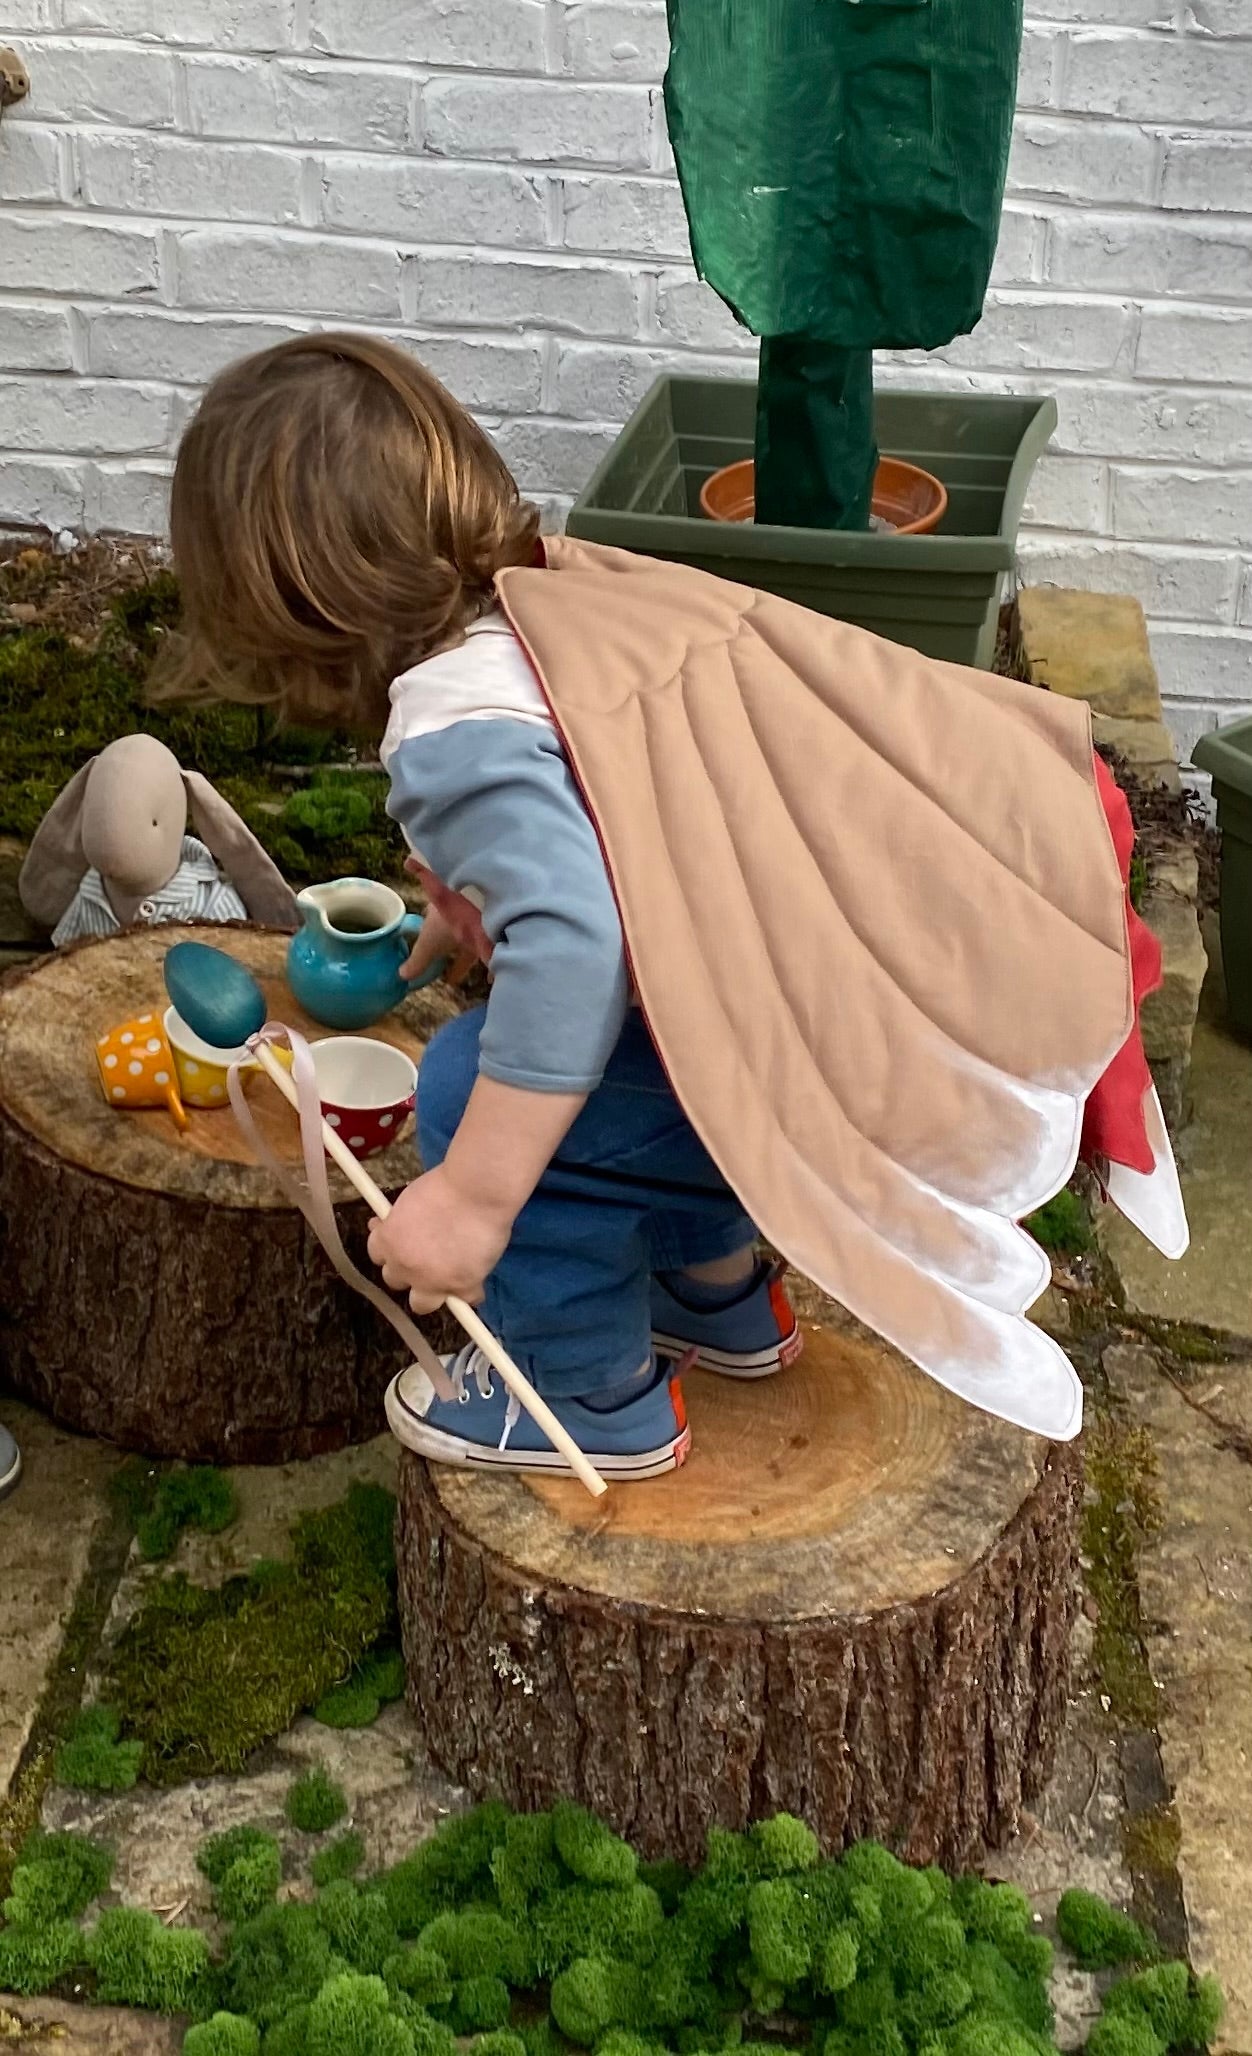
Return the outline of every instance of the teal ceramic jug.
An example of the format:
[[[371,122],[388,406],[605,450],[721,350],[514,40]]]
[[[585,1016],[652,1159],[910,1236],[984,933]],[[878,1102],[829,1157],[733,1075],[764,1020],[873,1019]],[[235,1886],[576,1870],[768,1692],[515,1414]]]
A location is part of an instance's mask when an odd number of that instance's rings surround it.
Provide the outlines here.
[[[289,946],[287,972],[289,985],[299,1005],[317,1022],[346,1031],[366,1028],[389,1012],[411,992],[435,980],[446,967],[436,963],[417,981],[404,981],[398,973],[422,927],[421,917],[408,911],[399,893],[384,884],[353,876],[304,889],[296,896],[304,924]]]

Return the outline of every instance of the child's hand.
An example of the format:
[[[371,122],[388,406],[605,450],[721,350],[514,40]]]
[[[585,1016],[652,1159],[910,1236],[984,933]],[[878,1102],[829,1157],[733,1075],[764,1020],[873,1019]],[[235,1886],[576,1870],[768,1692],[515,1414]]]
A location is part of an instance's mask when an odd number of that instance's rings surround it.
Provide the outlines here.
[[[386,1221],[374,1220],[369,1233],[369,1255],[381,1268],[384,1282],[391,1289],[408,1289],[411,1309],[418,1314],[433,1312],[451,1295],[473,1304],[482,1299],[487,1276],[495,1268],[509,1240],[513,1222],[459,1194],[442,1167],[421,1176],[403,1191]]]
[[[423,925],[410,953],[400,967],[400,977],[409,982],[422,976],[442,959],[455,960],[461,953],[461,946],[451,926],[443,915],[431,907],[423,917]]]

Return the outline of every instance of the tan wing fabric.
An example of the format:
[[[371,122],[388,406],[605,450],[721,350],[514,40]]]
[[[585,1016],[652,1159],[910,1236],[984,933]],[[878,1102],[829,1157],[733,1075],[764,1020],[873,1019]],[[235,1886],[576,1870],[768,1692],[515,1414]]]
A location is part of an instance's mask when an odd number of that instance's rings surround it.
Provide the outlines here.
[[[1093,776],[1087,714],[1032,689],[938,664],[775,599],[682,568],[566,542],[550,548],[552,572],[510,571],[501,594],[540,671],[606,849],[642,1003],[679,1097],[718,1165],[771,1238],[814,1279],[964,1396],[1054,1435],[1076,1430],[1077,1380],[1058,1350],[1017,1318],[1046,1282],[1046,1263],[1012,1222],[1063,1184],[1077,1155],[1083,1099],[1131,1028],[1132,1004],[1121,881]]]

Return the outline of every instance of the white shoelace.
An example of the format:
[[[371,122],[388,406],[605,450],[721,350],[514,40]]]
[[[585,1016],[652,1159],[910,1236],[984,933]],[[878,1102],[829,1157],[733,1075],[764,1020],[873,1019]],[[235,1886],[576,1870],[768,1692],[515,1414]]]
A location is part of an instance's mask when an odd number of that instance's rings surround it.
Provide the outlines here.
[[[494,1397],[495,1388],[490,1362],[480,1350],[472,1346],[462,1352],[448,1369],[456,1401],[462,1405],[471,1403],[472,1395],[467,1385],[467,1378],[472,1374],[479,1398],[485,1401]],[[498,1445],[499,1451],[504,1452],[507,1448],[511,1434],[520,1417],[521,1407],[518,1398],[510,1393],[507,1401],[503,1429]]]

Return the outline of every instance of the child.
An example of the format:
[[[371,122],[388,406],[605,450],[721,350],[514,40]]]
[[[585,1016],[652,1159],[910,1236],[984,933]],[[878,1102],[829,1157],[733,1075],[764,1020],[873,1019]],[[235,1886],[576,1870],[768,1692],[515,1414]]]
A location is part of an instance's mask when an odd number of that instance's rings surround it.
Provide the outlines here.
[[[419,1071],[418,1128],[424,1170],[369,1239],[385,1281],[425,1312],[453,1293],[474,1301],[598,1467],[615,1478],[647,1478],[682,1462],[690,1442],[674,1362],[755,1379],[782,1369],[800,1345],[777,1272],[756,1256],[758,1233],[952,1390],[1025,1428],[1063,1439],[1079,1431],[1082,1387],[1060,1349],[1022,1317],[1047,1283],[1047,1261],[1015,1223],[1066,1183],[1084,1140],[1110,1194],[1172,1254],[1186,1245],[1180,1193],[1135,1023],[1135,1003],[1160,970],[1124,895],[1131,843],[1124,803],[1092,760],[1087,710],[1037,690],[948,666],[691,569],[567,542],[539,544],[537,520],[484,435],[415,361],[383,341],[328,334],[282,345],[228,370],[210,388],[181,446],[173,491],[173,538],[186,626],[168,688],[277,703],[287,714],[381,734],[390,798],[432,908],[407,973],[469,946],[491,965],[490,1001],[434,1038]],[[387,1414],[400,1440],[429,1458],[551,1471],[562,1461],[468,1348],[451,1365],[457,1399],[442,1402],[415,1366],[392,1384]]]

